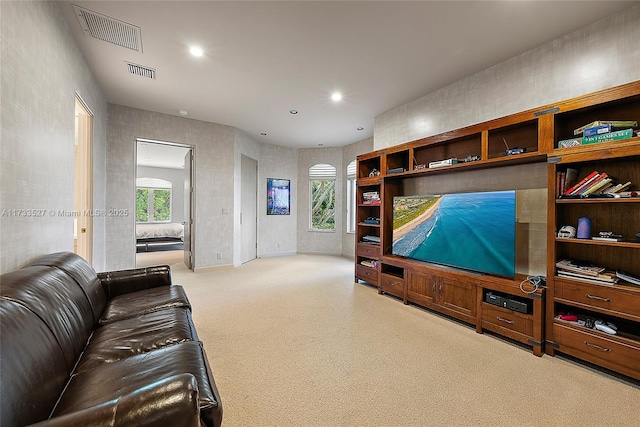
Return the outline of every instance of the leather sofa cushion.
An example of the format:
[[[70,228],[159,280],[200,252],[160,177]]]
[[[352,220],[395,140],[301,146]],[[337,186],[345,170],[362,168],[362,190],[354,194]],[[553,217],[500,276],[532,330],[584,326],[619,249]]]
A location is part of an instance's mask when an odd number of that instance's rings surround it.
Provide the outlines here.
[[[203,424],[209,426],[220,426],[222,418],[222,407],[217,389],[208,365],[204,351],[200,342],[189,341],[99,366],[89,371],[81,372],[73,375],[55,409],[53,417],[67,414],[107,402],[163,379],[182,373],[190,373],[195,377],[198,385],[200,411]],[[146,408],[138,408],[138,410],[144,412]]]
[[[201,427],[197,393],[197,382],[194,376],[190,374],[181,374],[160,380],[148,386],[118,397],[117,401],[113,400],[79,411],[60,416],[35,424],[29,427],[154,427],[159,426],[182,427]]]
[[[0,297],[1,344],[0,349],[0,395],[2,399],[2,409],[0,413],[0,426],[23,426],[48,418],[68,378],[68,372],[63,353],[55,337],[45,322],[34,313],[19,302]]]
[[[101,281],[108,300],[112,299],[123,294],[163,286],[168,286],[172,284],[170,269],[169,265],[160,265],[141,268],[104,272],[97,275]]]
[[[197,341],[198,337],[192,323],[191,312],[185,307],[173,307],[106,324],[95,330],[76,369],[79,372],[94,368],[106,363],[111,363],[129,357],[171,345],[187,341]]]
[[[172,307],[186,307],[191,308],[189,302],[182,286],[178,285],[173,285],[169,286],[162,286],[129,293],[117,296],[110,300],[99,322],[102,325],[150,312]]]
[[[91,306],[95,323],[97,323],[106,305],[107,298],[101,282],[92,266],[84,259],[75,253],[69,252],[59,252],[42,256],[30,262],[28,266],[40,265],[41,266],[50,266],[58,268],[65,272],[75,280],[84,292]]]
[[[67,366],[66,373],[68,376],[72,371],[91,334],[94,325],[91,307],[84,293],[75,281],[68,275],[61,270],[54,267],[42,266],[32,266],[2,275],[1,295],[9,299],[16,300],[32,311],[44,321],[51,330],[63,352]]]

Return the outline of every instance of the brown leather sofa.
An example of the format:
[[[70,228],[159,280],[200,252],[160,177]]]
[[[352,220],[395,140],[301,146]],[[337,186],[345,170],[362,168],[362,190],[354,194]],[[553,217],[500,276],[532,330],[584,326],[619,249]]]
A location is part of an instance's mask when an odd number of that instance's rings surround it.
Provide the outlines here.
[[[220,426],[222,421],[222,405],[202,344],[198,339],[191,315],[191,308],[183,287],[172,284],[169,266],[162,266],[97,274],[85,260],[73,253],[63,252],[43,256],[34,260],[22,269],[0,276],[0,355],[1,373],[0,388],[1,404],[0,423],[3,427],[28,425],[55,426]]]

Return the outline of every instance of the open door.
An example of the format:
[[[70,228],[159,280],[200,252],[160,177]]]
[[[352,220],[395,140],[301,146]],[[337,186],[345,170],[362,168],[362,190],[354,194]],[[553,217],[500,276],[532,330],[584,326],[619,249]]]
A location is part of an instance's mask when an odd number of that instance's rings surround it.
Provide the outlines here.
[[[78,213],[74,218],[74,252],[83,258],[92,265],[93,216],[91,214],[93,207],[92,203],[93,195],[92,190],[93,186],[92,175],[91,144],[91,122],[92,116],[88,109],[80,99],[76,98],[75,105],[75,146],[74,169],[74,211]]]
[[[184,262],[188,269],[193,270],[193,258],[192,243],[193,219],[192,220],[193,207],[193,151],[189,150],[185,156],[184,161],[184,211]]]

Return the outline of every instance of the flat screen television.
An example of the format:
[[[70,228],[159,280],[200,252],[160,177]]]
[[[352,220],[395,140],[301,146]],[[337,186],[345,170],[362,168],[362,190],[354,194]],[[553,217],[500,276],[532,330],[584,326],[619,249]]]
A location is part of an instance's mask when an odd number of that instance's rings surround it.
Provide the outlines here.
[[[516,200],[516,191],[496,191],[434,195],[399,196],[393,198],[393,235],[392,254],[404,257],[510,278],[515,276]]]

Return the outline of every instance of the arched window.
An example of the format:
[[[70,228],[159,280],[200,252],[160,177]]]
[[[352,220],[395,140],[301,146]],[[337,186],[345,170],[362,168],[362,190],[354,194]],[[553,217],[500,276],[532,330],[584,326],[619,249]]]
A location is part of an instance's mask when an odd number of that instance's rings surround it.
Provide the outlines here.
[[[347,233],[355,233],[356,215],[356,161],[354,160],[348,164],[346,171],[347,181],[346,195],[347,193]]]
[[[335,230],[335,191],[336,169],[334,166],[327,164],[317,164],[309,168],[310,194],[310,229],[316,231],[320,230],[325,231],[331,231]]]
[[[136,178],[136,222],[171,222],[171,202],[172,182],[156,178]]]

